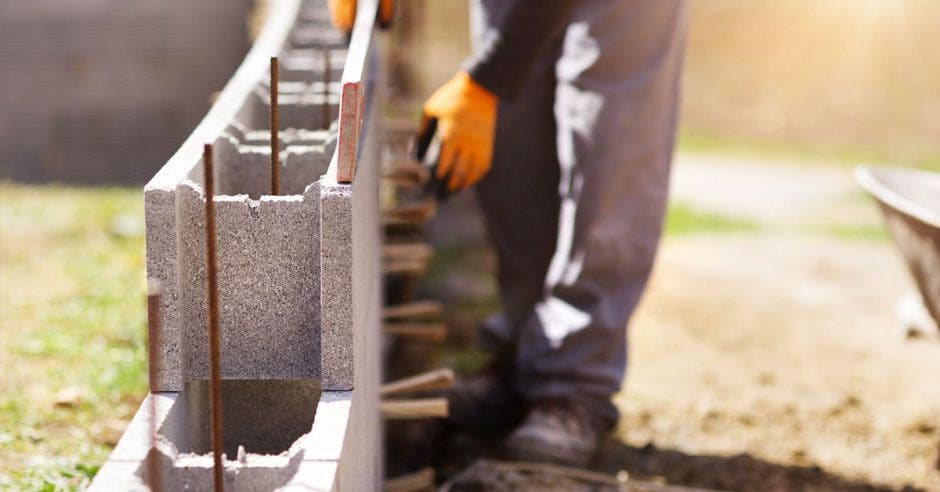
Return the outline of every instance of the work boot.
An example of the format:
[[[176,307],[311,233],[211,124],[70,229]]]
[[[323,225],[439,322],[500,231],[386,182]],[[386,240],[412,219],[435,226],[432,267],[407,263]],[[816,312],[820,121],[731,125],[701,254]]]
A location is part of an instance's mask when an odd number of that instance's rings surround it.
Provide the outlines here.
[[[582,467],[588,464],[595,455],[602,437],[610,429],[599,419],[593,418],[584,406],[570,401],[548,401],[539,403],[532,407],[523,423],[509,436],[504,445],[504,453],[508,459],[520,461],[545,462],[569,466]]]
[[[513,389],[510,378],[504,373],[489,372],[465,378],[458,378],[454,385],[446,394],[449,406],[448,424],[461,431],[486,433],[505,432],[519,424],[525,414],[525,404]]]

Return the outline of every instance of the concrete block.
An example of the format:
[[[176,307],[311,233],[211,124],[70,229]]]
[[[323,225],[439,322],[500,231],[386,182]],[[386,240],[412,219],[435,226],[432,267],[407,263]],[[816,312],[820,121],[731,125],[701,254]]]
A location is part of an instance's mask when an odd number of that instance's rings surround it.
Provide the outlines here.
[[[208,449],[207,352],[204,205],[200,145],[210,140],[215,146],[216,210],[220,314],[225,486],[230,490],[373,490],[382,482],[381,429],[378,412],[381,297],[378,134],[369,129],[377,124],[377,113],[362,103],[371,85],[356,79],[359,100],[355,107],[356,133],[344,133],[357,164],[353,184],[337,183],[338,127],[334,113],[324,129],[310,115],[325,105],[322,51],[291,48],[282,52],[298,56],[280,60],[298,79],[285,79],[281,119],[291,126],[280,132],[282,196],[266,196],[270,178],[265,56],[286,44],[287,33],[318,43],[325,22],[325,0],[307,0],[311,25],[295,25],[299,0],[276,2],[257,44],[193,135],[146,187],[148,276],[164,285],[160,313],[163,329],[155,360],[156,388],[173,392],[149,395],[92,487],[97,490],[129,490],[145,488],[150,479],[145,463],[150,456],[158,463],[164,489],[208,489],[211,485],[212,459]],[[371,37],[374,15],[360,15],[353,41],[358,50],[335,50],[354,57],[352,74],[364,74],[365,58],[374,55]],[[337,75],[344,57],[331,57],[330,76]],[[360,9],[377,9],[375,0],[363,0]],[[155,443],[151,434],[152,424],[160,430]],[[339,85],[330,87],[331,97],[338,96]],[[149,403],[158,407],[150,416]]]
[[[155,347],[156,357],[149,360],[149,371],[156,387],[149,388],[153,391],[164,391],[182,388],[182,371],[179,356],[180,351],[179,310],[179,288],[176,228],[176,196],[175,189],[169,190],[162,187],[144,189],[146,274],[148,279],[159,282],[162,291],[157,316],[160,320],[159,346]]]
[[[321,48],[341,48],[346,46],[346,39],[345,35],[329,25],[325,25],[317,23],[305,23],[296,27],[293,31],[288,41],[291,47],[300,48],[314,47]]]
[[[335,143],[330,144],[336,138],[335,129],[329,129],[312,130],[293,128],[279,129],[279,136],[281,145],[292,145],[311,146],[324,145],[330,147],[325,151],[327,160],[332,154]],[[223,132],[235,138],[240,144],[270,146],[270,129],[256,130],[249,129],[236,120],[230,123]]]
[[[318,81],[323,80],[323,73],[325,61],[323,54],[323,50],[318,48],[286,48],[279,60],[279,76],[281,80],[302,81]],[[329,60],[330,80],[338,80],[343,70],[347,52],[346,48],[331,48]]]
[[[260,201],[251,200],[247,195],[216,196],[219,294],[220,309],[221,365],[223,378],[317,378],[320,372],[318,328],[320,324],[319,259],[318,200],[314,195],[263,196]],[[184,381],[207,377],[208,362],[203,194],[198,184],[185,179],[177,188],[180,295],[180,316],[182,372]]]
[[[225,380],[223,384],[224,485],[226,490],[335,490],[339,488],[339,467],[350,453],[348,433],[356,428],[350,421],[353,392],[321,392],[316,380]],[[190,382],[183,392],[163,395],[157,414],[160,421],[155,441],[151,435],[149,401],[154,395],[148,395],[116,449],[102,468],[90,490],[147,490],[151,482],[147,459],[156,459],[161,488],[165,490],[210,490],[212,486],[212,458],[207,431],[207,381]],[[343,490],[365,490],[375,488],[343,486]]]
[[[216,169],[215,194],[233,196],[243,194],[257,200],[263,195],[270,194],[270,145],[243,145],[230,135],[224,134],[214,141],[214,162]]]
[[[300,94],[291,94],[279,95],[278,103],[280,128],[285,129],[293,128],[314,129],[321,129],[328,128],[337,117],[339,104],[339,96],[334,91],[328,95],[317,92],[308,92]],[[236,120],[246,127],[253,129],[267,129],[269,125],[269,111],[270,103],[266,88],[262,94],[260,89],[251,93],[248,97],[245,104],[236,116]]]
[[[352,185],[332,184],[321,180],[319,184],[320,214],[320,306],[321,314],[320,337],[320,375],[324,390],[348,390],[353,388],[353,363],[355,336],[353,329],[354,302],[352,293],[353,257],[351,247],[353,239],[352,230],[353,211],[352,206]]]

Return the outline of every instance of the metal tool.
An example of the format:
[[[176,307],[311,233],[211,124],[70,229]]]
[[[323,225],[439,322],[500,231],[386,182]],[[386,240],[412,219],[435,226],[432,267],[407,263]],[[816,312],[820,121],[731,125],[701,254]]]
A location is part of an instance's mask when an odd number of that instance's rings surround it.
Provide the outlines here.
[[[454,194],[447,186],[447,182],[450,177],[449,173],[442,178],[437,178],[437,167],[439,163],[441,148],[441,139],[437,131],[438,123],[438,118],[431,118],[425,127],[423,132],[416,136],[414,148],[415,152],[415,159],[428,169],[430,177],[423,191],[422,195],[426,197],[433,197],[439,202],[444,202]]]

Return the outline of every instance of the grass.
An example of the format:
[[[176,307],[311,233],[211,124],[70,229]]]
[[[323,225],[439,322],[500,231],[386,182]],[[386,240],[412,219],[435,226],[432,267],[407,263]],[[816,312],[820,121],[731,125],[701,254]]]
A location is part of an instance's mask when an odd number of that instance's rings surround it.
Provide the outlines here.
[[[873,225],[838,225],[834,224],[808,231],[847,241],[858,241],[878,243],[883,243],[888,241],[889,237],[887,232],[884,227]]]
[[[803,143],[799,144],[773,140],[746,139],[729,136],[722,136],[682,129],[678,135],[677,150],[681,152],[755,158],[753,162],[772,161],[784,161],[797,164],[817,164],[821,163],[853,166],[863,164],[881,164],[905,166],[940,172],[940,152],[914,152],[900,153],[882,149],[858,147],[849,147],[813,146]]]
[[[108,454],[145,393],[144,271],[142,194],[138,188],[83,189],[54,186],[22,186],[0,182],[0,379],[0,489],[49,490],[79,489],[86,485]]]
[[[680,202],[673,202],[669,205],[665,222],[664,231],[665,236],[676,236],[700,233],[721,233],[754,232],[760,229],[760,225],[747,219],[697,210],[690,205]]]

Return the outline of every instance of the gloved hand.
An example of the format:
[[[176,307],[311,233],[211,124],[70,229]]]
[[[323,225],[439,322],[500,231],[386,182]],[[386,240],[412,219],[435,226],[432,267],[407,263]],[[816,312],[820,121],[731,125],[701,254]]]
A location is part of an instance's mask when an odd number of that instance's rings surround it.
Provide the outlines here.
[[[419,135],[424,133],[431,118],[438,118],[437,129],[441,139],[441,151],[435,174],[438,179],[448,179],[447,186],[449,190],[456,191],[469,187],[481,179],[490,168],[495,134],[497,103],[497,97],[474,81],[465,71],[460,71],[457,75],[434,92],[424,105]]]
[[[347,32],[351,31],[355,21],[357,2],[356,0],[329,0],[328,4],[333,24],[336,28]],[[378,19],[381,27],[386,28],[390,26],[394,13],[394,0],[379,0]]]

